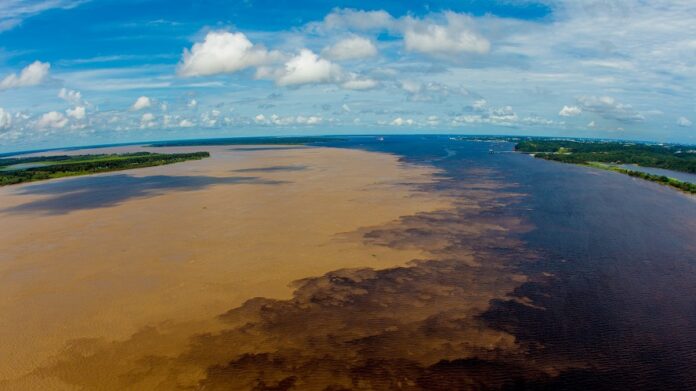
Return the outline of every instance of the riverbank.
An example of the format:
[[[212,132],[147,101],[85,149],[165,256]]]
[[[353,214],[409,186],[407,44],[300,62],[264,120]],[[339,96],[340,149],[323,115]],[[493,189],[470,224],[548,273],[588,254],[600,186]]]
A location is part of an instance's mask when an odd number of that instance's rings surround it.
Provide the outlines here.
[[[696,172],[696,154],[685,146],[671,145],[655,145],[628,143],[590,141],[584,142],[560,140],[535,140],[521,141],[514,146],[516,151],[529,154],[534,157],[565,163],[576,164],[612,171],[643,179],[671,187],[690,194],[696,194],[696,183],[687,182],[675,178],[637,170],[632,170],[619,165],[634,164],[642,167],[657,168],[678,172],[691,173]]]
[[[626,169],[624,168],[597,162],[590,162],[585,165],[592,167],[616,172],[639,178],[671,187],[689,194],[696,194],[696,184],[682,181],[663,175],[656,175],[639,171]]]
[[[136,153],[80,155],[36,156],[0,159],[0,186],[14,185],[19,183],[32,182],[65,177],[78,176],[156,166],[178,163],[190,160],[199,160],[210,156],[209,152],[197,152],[168,154],[144,152],[134,152]]]

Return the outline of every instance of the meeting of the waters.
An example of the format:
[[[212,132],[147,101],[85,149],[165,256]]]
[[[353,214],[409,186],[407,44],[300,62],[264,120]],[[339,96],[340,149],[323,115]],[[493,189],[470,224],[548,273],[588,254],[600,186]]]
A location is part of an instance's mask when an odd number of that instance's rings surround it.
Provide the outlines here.
[[[3,345],[3,356],[17,358],[0,362],[1,386],[14,390],[29,386],[116,389],[249,389],[292,385],[305,390],[361,385],[361,389],[389,389],[406,381],[409,389],[465,389],[472,384],[494,389],[590,389],[696,387],[690,376],[696,369],[696,318],[690,309],[696,308],[696,200],[685,193],[619,173],[537,159],[518,153],[489,153],[513,151],[514,143],[478,142],[441,136],[367,136],[314,141],[309,145],[236,145],[232,142],[156,148],[166,153],[183,153],[193,148],[210,152],[210,159],[136,170],[5,187],[0,191],[3,237],[0,244],[14,250],[1,254],[4,315],[0,331],[19,343]],[[33,233],[52,231],[62,226],[64,234],[44,237],[44,247],[26,252]],[[28,300],[46,313],[29,317],[22,311]],[[143,151],[151,147],[107,147],[107,153]],[[124,311],[149,314],[123,322]],[[326,191],[326,183],[343,186],[340,193]],[[233,227],[242,218],[249,223],[243,232]],[[123,247],[137,234],[139,246]],[[80,313],[56,305],[55,299],[68,304]],[[159,234],[167,234],[174,242],[158,242]],[[79,241],[89,229],[90,243]],[[63,332],[46,333],[61,324]],[[44,273],[45,266],[62,272]],[[379,160],[381,170],[369,170]]]
[[[118,0],[0,0],[0,391],[696,391],[696,1],[692,0],[348,0]]]

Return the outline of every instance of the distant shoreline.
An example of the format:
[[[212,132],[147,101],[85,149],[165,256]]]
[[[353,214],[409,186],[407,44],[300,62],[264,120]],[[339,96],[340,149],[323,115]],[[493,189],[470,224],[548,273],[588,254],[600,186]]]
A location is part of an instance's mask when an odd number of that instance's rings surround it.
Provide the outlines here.
[[[616,172],[650,181],[677,189],[688,194],[696,195],[696,184],[661,175],[656,175],[634,170],[629,170],[624,168],[618,167],[596,162],[590,162],[587,166]]]
[[[534,157],[543,159],[592,167],[620,173],[672,187],[689,194],[696,194],[696,183],[685,181],[664,175],[630,169],[619,165],[633,164],[640,167],[660,169],[677,173],[694,174],[696,170],[696,150],[680,145],[657,145],[611,142],[589,142],[546,140],[526,140],[515,145],[515,151],[527,153]]]
[[[156,166],[171,164],[192,160],[200,160],[210,156],[209,152],[180,153],[166,154],[143,152],[136,153],[81,155],[41,156],[18,158],[0,158],[0,186],[5,186],[65,177],[78,176]]]
[[[637,140],[567,137],[516,135],[510,135],[500,134],[496,135],[474,134],[441,133],[433,134],[377,134],[344,134],[293,136],[251,136],[199,138],[193,139],[157,140],[145,140],[129,142],[119,142],[100,144],[79,145],[42,148],[4,152],[0,152],[0,158],[39,153],[64,150],[97,149],[114,147],[143,145],[152,146],[174,146],[174,144],[191,146],[214,145],[220,141],[230,141],[227,145],[242,144],[248,144],[253,140],[257,143],[271,143],[275,140],[285,140],[285,144],[299,144],[292,140],[305,139],[312,139],[311,143],[330,142],[339,139],[351,138],[400,137],[452,137],[493,141],[498,140],[517,142],[525,140],[556,140],[579,141],[608,142],[626,142],[651,145],[673,145],[692,146],[696,148],[696,144],[672,142],[659,142],[652,140]],[[303,144],[308,142],[299,142]]]

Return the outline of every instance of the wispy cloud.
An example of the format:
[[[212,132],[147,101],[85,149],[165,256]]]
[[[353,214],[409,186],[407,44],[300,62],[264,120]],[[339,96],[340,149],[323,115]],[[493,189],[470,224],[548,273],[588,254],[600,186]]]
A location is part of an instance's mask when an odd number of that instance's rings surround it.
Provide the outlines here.
[[[71,9],[89,1],[90,0],[4,0],[0,2],[0,32],[9,30],[21,24],[23,20],[52,9]]]

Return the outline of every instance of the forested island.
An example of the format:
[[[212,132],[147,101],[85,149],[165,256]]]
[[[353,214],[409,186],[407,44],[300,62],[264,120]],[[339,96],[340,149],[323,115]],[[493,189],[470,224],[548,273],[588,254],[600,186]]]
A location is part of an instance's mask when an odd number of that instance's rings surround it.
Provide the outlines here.
[[[622,164],[634,164],[644,167],[651,167],[696,174],[696,147],[677,145],[643,144],[614,142],[556,140],[548,140],[534,139],[520,142],[515,146],[515,150],[531,154],[536,157],[560,162],[586,165],[618,172],[670,186],[689,193],[696,194],[696,184],[677,180],[663,175],[656,175],[623,168],[616,166]]]
[[[82,155],[38,156],[0,159],[0,186],[57,178],[131,169],[170,164],[191,160],[198,160],[211,156],[208,152],[181,153],[167,154],[142,152],[135,153]]]

